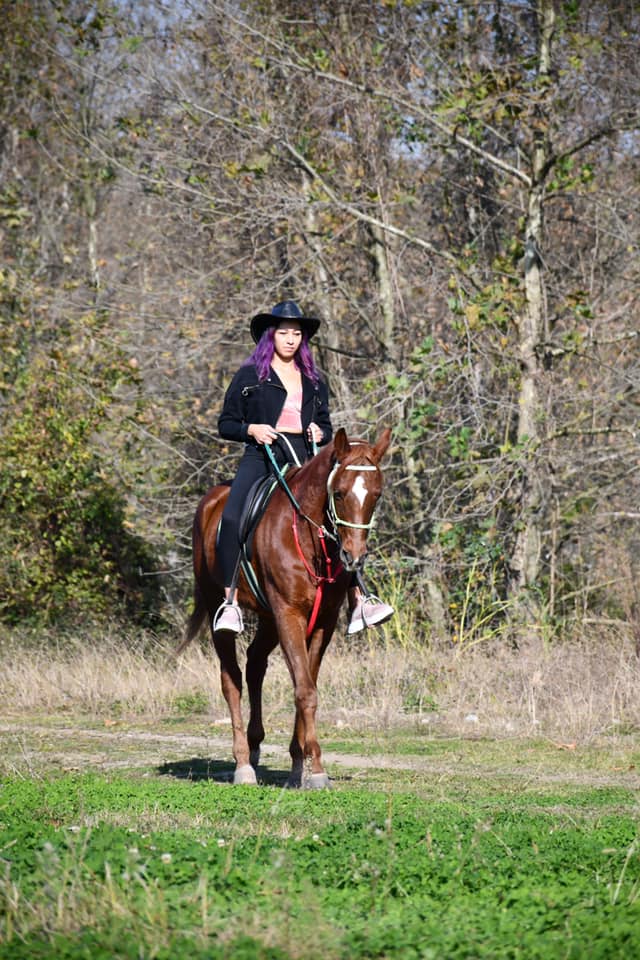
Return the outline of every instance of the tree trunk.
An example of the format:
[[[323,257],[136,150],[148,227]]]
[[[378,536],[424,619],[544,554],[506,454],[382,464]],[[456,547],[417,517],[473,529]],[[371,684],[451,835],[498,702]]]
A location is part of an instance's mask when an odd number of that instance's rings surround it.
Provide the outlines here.
[[[374,267],[374,276],[377,288],[377,298],[380,309],[380,319],[376,326],[377,336],[384,349],[384,369],[394,377],[402,372],[393,285],[389,261],[388,236],[382,226],[373,223],[368,228],[371,238],[370,253]],[[423,593],[424,612],[430,623],[434,635],[439,639],[444,639],[448,634],[448,620],[445,601],[441,587],[438,581],[436,567],[427,548],[424,555]],[[409,498],[409,512],[413,517],[423,513],[423,493],[414,458],[409,446],[402,444],[401,453],[406,492]],[[384,221],[384,211],[380,211],[380,218]]]
[[[380,311],[379,338],[383,345],[385,353],[385,366],[390,366],[391,372],[397,374],[397,359],[394,298],[388,259],[387,242],[387,236],[384,229],[377,224],[372,224],[369,228],[371,238],[370,251],[374,267]]]
[[[308,173],[302,170],[302,188],[306,203],[305,222],[306,242],[313,253],[314,298],[318,313],[324,322],[321,331],[322,345],[320,349],[321,356],[327,375],[331,392],[335,396],[337,409],[343,411],[352,409],[353,403],[348,384],[343,374],[342,358],[338,348],[340,339],[337,324],[332,320],[333,313],[330,295],[330,279],[323,254],[321,234],[321,226],[318,220],[316,207],[311,196],[312,180]],[[343,424],[348,428],[349,424]]]
[[[543,209],[545,181],[550,157],[547,117],[542,102],[537,113],[531,164],[532,174],[528,197],[525,234],[524,277],[525,308],[519,324],[519,358],[521,371],[517,438],[523,449],[520,524],[509,565],[511,573],[510,592],[516,619],[521,620],[539,616],[538,602],[531,590],[537,580],[540,570],[541,546],[541,526],[545,484],[539,454],[540,442],[544,428],[541,379],[543,375],[540,359],[540,348],[545,338],[545,296],[541,256],[543,244]],[[548,85],[551,60],[551,47],[555,18],[552,0],[538,0],[539,60],[539,83],[543,99]]]

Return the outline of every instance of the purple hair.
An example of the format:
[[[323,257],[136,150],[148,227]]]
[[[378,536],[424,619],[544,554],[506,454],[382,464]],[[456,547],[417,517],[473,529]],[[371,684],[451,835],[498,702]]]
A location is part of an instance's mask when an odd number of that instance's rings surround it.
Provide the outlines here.
[[[255,365],[260,383],[267,379],[275,350],[274,341],[275,327],[271,326],[265,330],[252,353],[244,362],[242,366]],[[294,362],[298,370],[315,384],[319,383],[320,375],[311,352],[307,333],[303,331],[300,345],[294,357]]]

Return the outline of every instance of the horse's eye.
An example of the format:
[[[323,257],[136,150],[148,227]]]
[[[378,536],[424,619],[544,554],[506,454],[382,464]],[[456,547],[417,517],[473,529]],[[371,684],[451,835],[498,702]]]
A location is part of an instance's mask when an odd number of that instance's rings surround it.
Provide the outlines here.
[[[334,499],[337,501],[342,501],[343,499],[343,494],[339,491],[335,491],[334,495]]]

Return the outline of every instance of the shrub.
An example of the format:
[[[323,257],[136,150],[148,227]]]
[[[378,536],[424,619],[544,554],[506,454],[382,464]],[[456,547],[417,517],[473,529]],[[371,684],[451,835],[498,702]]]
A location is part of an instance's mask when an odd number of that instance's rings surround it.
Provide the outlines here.
[[[4,561],[0,573],[0,618],[11,623],[22,620],[56,622],[88,616],[93,619],[122,612],[145,623],[154,615],[158,589],[157,578],[144,575],[156,566],[153,551],[132,529],[127,517],[126,489],[100,455],[96,441],[109,419],[118,386],[134,376],[123,355],[111,347],[97,356],[87,356],[87,335],[98,322],[94,316],[87,318],[81,333],[70,331],[54,348],[37,352],[15,382],[11,413],[0,434],[0,460],[3,465],[0,481],[0,548]]]

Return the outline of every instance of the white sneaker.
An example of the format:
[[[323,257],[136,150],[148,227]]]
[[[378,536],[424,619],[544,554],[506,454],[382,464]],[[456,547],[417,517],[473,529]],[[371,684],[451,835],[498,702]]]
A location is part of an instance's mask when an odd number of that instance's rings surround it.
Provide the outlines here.
[[[349,636],[362,630],[366,627],[370,627],[387,621],[394,613],[393,607],[381,601],[377,597],[370,595],[359,602],[353,610],[347,632]]]
[[[213,631],[215,632],[224,630],[230,632],[238,634],[243,633],[244,627],[242,613],[237,603],[229,603],[225,601],[218,609],[213,619]]]

